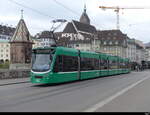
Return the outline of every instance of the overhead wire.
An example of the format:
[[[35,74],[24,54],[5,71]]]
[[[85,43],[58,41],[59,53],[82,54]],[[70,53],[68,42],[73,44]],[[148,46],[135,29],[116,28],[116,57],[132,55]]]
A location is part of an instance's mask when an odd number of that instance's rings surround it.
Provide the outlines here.
[[[35,12],[43,16],[50,17],[48,18],[57,19],[55,17],[48,15],[42,12],[30,7],[15,1],[16,0],[7,0],[17,5],[25,8],[33,11],[34,12]],[[80,16],[80,14],[68,7],[61,3],[56,0],[53,0],[55,3],[61,6],[66,9],[70,12],[71,12],[76,15],[79,16]]]
[[[7,0],[10,2],[22,7],[28,9],[41,15],[44,16],[48,17],[52,19],[57,19],[55,17],[48,15],[42,12],[30,7],[23,4],[15,1],[16,0]],[[55,3],[61,6],[70,12],[78,16],[79,16],[81,15],[77,12],[73,10],[65,5],[61,3],[56,0],[53,0]],[[94,23],[97,25],[99,24]]]
[[[53,0],[55,3],[61,6],[74,14],[80,17],[80,14],[73,10],[61,3],[56,0]],[[94,23],[97,25],[100,25],[96,23]],[[85,2],[84,1],[84,3],[85,3]],[[92,17],[92,19],[93,19],[93,18]],[[92,20],[92,22],[93,22],[93,21]]]
[[[78,16],[80,15],[80,14],[73,10],[61,3],[56,0],[53,0],[55,3],[61,6],[74,14]]]
[[[35,12],[43,16],[49,17],[50,18],[55,19],[55,17],[53,17],[42,12],[30,7],[15,1],[16,0],[8,0],[8,1],[17,5],[25,8],[33,11],[34,12]]]

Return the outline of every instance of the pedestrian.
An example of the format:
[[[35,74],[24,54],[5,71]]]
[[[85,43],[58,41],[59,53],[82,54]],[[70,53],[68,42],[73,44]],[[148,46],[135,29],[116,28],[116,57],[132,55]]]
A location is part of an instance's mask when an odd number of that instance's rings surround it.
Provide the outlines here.
[[[136,71],[139,71],[139,67],[140,66],[136,65]]]

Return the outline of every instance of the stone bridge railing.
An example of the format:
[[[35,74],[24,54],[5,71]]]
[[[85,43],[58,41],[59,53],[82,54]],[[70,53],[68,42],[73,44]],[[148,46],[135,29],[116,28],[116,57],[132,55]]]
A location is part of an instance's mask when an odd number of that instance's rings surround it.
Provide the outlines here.
[[[14,70],[4,69],[0,69],[0,79],[8,79],[21,78],[25,78],[29,77],[30,73],[30,70]]]

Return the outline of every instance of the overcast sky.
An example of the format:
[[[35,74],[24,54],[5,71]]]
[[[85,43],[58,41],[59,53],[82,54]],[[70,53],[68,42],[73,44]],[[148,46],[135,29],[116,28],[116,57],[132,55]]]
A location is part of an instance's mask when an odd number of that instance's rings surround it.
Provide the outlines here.
[[[79,20],[84,8],[84,4],[86,4],[87,9],[87,13],[91,21],[91,24],[95,26],[97,29],[102,30],[108,30],[115,29],[116,27],[116,14],[113,10],[109,9],[103,10],[98,7],[101,6],[109,6],[130,7],[135,7],[150,8],[150,1],[148,0],[0,0],[0,24],[7,25],[5,24],[12,25],[13,27],[17,26],[17,24],[21,17],[21,9],[25,10],[24,11],[24,19],[29,30],[32,36],[44,30],[50,30],[51,26],[51,21],[58,18],[65,19],[68,21],[75,20]],[[120,29],[123,33],[127,34],[130,38],[134,38],[142,41],[145,43],[150,42],[150,36],[149,38],[150,28],[150,9],[123,9],[125,10],[120,10]]]

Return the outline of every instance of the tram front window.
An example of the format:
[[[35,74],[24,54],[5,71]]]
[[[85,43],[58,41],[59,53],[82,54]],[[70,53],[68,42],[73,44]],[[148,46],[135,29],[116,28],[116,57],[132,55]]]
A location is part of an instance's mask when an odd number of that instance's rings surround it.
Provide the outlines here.
[[[33,52],[32,57],[32,70],[36,72],[44,72],[50,70],[51,58],[50,54],[34,54]]]

